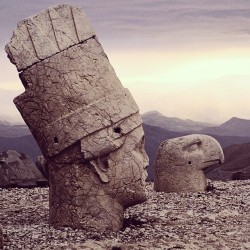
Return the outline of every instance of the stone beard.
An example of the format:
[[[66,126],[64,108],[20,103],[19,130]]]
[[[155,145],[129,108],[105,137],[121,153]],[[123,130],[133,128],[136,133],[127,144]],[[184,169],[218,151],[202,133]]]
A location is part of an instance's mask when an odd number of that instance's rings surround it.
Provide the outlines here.
[[[15,98],[14,102],[39,145],[45,158],[50,178],[50,222],[54,227],[69,226],[75,228],[83,228],[102,232],[107,230],[116,231],[122,228],[124,208],[146,201],[145,180],[147,176],[146,169],[149,161],[144,149],[144,134],[138,108],[129,91],[122,86],[112,67],[84,13],[78,8],[67,5],[60,5],[41,12],[20,22],[17,27],[10,42],[5,48],[11,61],[20,72],[20,77],[26,92]]]

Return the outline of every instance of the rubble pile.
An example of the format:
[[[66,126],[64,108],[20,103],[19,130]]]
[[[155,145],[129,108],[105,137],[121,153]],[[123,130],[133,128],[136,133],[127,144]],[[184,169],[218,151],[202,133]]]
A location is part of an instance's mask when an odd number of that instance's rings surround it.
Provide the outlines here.
[[[152,183],[147,184],[148,194],[148,202],[126,209],[124,227],[117,233],[103,234],[87,232],[83,230],[75,230],[68,228],[55,229],[48,224],[48,218],[49,206],[48,202],[49,188],[23,189],[0,189],[0,195],[2,199],[0,213],[4,239],[4,249],[250,249],[250,180],[239,181],[221,182],[216,181],[209,184],[210,192],[188,193],[181,194],[154,192]]]

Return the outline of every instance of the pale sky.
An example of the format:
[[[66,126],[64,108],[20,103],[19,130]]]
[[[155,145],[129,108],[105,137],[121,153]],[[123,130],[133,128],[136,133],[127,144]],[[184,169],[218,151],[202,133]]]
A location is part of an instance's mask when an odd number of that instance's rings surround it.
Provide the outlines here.
[[[11,121],[22,121],[12,101],[13,98],[24,91],[15,68],[7,58],[3,48],[9,40],[17,22],[50,6],[65,3],[70,3],[82,7],[95,30],[97,35],[119,78],[125,87],[129,88],[139,106],[142,113],[152,110],[157,110],[169,117],[176,117],[216,123],[222,123],[234,116],[250,120],[250,0],[242,0],[135,0],[131,1],[117,0],[73,0],[64,1],[56,0],[9,0],[0,2],[0,119],[5,119]]]

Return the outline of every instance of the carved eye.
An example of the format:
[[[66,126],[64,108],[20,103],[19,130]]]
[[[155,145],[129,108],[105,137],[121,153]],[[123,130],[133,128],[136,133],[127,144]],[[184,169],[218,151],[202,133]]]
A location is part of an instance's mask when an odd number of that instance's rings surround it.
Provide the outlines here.
[[[187,148],[188,153],[189,152],[190,152],[194,151],[198,149],[198,145],[197,144],[193,144],[191,145]]]
[[[202,142],[200,141],[202,140],[197,139],[199,140],[194,141],[185,147],[183,149],[189,152],[192,152],[198,149],[200,148],[198,147],[200,147]]]

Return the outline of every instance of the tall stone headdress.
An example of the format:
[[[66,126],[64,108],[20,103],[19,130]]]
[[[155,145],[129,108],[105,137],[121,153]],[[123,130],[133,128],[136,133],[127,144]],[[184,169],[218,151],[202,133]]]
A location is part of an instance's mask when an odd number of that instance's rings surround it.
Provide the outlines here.
[[[124,147],[127,137],[134,133],[133,140],[135,141],[143,135],[139,110],[129,91],[123,87],[116,75],[94,32],[85,15],[81,9],[67,5],[60,5],[41,12],[18,23],[10,42],[6,46],[6,51],[12,63],[16,65],[21,80],[25,88],[25,92],[13,100],[36,140],[47,162],[50,174],[50,221],[54,226],[68,225],[74,227],[83,227],[88,226],[82,212],[84,206],[77,204],[89,199],[87,194],[75,195],[80,190],[86,190],[81,186],[86,184],[91,178],[94,187],[100,185],[93,180],[92,173],[86,174],[87,169],[92,168],[97,176],[101,179],[101,183],[111,183],[111,174],[103,167],[110,164],[109,154],[115,152]],[[74,180],[79,187],[73,192],[74,186],[64,187],[68,182]],[[114,226],[110,226],[112,231],[121,228],[121,220]],[[97,223],[94,229],[106,230],[107,226],[101,226]],[[131,204],[141,203],[144,199],[132,202]],[[148,161],[143,152],[144,162]],[[60,193],[65,191],[63,198]],[[68,214],[70,209],[73,215]],[[91,196],[98,196],[98,193]],[[85,177],[80,176],[82,173]]]

